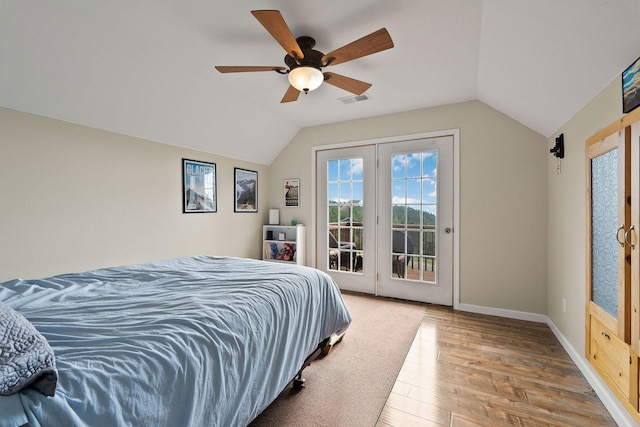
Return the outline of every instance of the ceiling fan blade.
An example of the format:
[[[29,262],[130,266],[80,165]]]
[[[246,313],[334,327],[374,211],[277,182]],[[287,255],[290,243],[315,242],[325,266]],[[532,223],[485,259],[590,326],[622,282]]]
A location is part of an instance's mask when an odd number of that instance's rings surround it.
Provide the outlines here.
[[[287,24],[279,11],[275,10],[255,10],[251,12],[272,36],[284,49],[288,55],[301,60],[304,56],[296,40]]]
[[[277,66],[215,66],[216,69],[221,73],[247,72],[272,71],[283,71],[287,69],[285,67]]]
[[[290,85],[284,96],[281,101],[281,103],[285,103],[290,102],[297,101],[300,91]]]
[[[372,84],[357,80],[352,78],[337,74],[329,72],[324,73],[325,78],[325,82],[332,85],[352,93],[356,95],[361,95],[372,86]]]
[[[385,27],[353,42],[324,55],[322,59],[322,63],[328,65],[334,65],[352,60],[375,53],[394,47],[393,41]]]

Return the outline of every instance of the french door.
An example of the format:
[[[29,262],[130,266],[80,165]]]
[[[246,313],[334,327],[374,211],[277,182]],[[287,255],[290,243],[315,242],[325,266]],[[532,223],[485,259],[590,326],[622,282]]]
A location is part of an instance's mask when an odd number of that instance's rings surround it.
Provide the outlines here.
[[[316,246],[317,268],[330,274],[342,289],[375,294],[376,270],[375,262],[376,244],[376,196],[375,175],[376,145],[354,147],[317,152],[317,203],[317,231]]]
[[[330,274],[342,289],[452,306],[453,299],[453,135],[446,136],[319,151],[316,154],[316,222],[317,226],[316,249],[316,267]]]
[[[381,144],[379,148],[378,201],[379,214],[378,235],[378,294],[380,295],[451,306],[453,299],[452,273],[453,242],[453,136],[441,137]]]

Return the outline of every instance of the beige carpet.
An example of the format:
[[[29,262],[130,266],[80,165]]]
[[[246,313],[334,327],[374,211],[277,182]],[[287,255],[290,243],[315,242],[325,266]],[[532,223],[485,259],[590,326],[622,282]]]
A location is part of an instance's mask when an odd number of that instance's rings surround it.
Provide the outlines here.
[[[303,376],[306,380],[306,387],[301,391],[296,391],[290,386],[282,392],[278,399],[250,424],[251,427],[272,426],[322,426],[341,427],[374,426],[392,388],[423,317],[425,305],[389,299],[376,298],[359,294],[345,293],[344,298],[352,316],[353,320],[342,341],[336,345],[328,356],[318,359],[303,371]]]

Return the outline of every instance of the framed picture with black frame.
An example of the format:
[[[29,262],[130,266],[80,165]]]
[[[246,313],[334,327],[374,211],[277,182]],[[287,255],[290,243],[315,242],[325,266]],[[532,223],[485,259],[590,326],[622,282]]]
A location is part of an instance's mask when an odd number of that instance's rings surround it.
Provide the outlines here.
[[[284,194],[284,207],[300,207],[300,195],[299,191],[300,183],[300,178],[290,178],[284,180],[283,186]]]
[[[258,173],[255,171],[238,168],[234,168],[235,199],[234,208],[234,212],[255,213],[258,209]]]
[[[627,113],[637,108],[640,104],[640,58],[638,58],[626,69],[622,72],[622,87],[623,109],[623,113]]]
[[[216,164],[212,163],[187,159],[182,158],[182,195],[183,213],[212,213],[217,212],[216,179]]]

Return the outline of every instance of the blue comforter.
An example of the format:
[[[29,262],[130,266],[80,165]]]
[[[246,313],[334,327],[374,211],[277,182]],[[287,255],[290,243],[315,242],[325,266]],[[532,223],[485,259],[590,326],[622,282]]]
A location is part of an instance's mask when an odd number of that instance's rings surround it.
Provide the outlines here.
[[[47,340],[54,350],[59,378],[55,397],[47,397],[31,388],[10,396],[0,396],[0,426],[15,427],[27,421],[32,427],[73,426],[245,426],[272,402],[294,376],[306,358],[323,339],[345,330],[351,319],[336,285],[328,275],[311,268],[236,258],[195,257],[176,259],[127,267],[110,268],[31,281],[16,280],[0,284],[0,300],[24,315]]]

